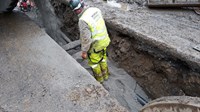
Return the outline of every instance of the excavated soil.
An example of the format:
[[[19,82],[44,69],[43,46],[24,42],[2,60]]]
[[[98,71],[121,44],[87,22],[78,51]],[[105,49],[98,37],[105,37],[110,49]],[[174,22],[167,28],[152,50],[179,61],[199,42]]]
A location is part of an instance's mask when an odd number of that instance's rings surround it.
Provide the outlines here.
[[[65,33],[67,37],[68,37],[72,40],[76,40],[79,39],[79,33],[78,22],[78,18],[76,14],[71,11],[70,7],[64,4],[59,2],[60,1],[55,0],[51,0],[51,3],[55,10],[55,12],[57,16],[60,20],[62,23],[61,29],[63,33]]]

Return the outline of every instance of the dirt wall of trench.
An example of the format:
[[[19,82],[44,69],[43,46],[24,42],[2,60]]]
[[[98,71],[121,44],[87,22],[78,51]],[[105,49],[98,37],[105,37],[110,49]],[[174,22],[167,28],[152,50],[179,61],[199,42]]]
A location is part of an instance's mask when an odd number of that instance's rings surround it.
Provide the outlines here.
[[[70,8],[68,4],[61,3],[60,1],[54,0],[50,0],[51,3],[54,8],[55,12],[55,13],[61,22],[62,24],[61,29],[63,33],[65,33],[66,36],[72,40],[76,40],[79,39],[79,34],[80,36],[78,25],[78,17]]]
[[[111,44],[108,51],[109,53],[109,58],[113,61],[118,63],[120,67],[124,68],[131,76],[137,80],[138,84],[142,86],[143,88],[152,99],[164,96],[188,95],[191,96],[200,96],[200,73],[197,71],[192,70],[185,62],[178,59],[171,55],[167,54],[164,52],[155,47],[148,45],[148,43],[140,42],[142,41],[137,40],[129,35],[124,35],[123,32],[118,32],[113,29],[109,29],[109,33],[112,40]]]

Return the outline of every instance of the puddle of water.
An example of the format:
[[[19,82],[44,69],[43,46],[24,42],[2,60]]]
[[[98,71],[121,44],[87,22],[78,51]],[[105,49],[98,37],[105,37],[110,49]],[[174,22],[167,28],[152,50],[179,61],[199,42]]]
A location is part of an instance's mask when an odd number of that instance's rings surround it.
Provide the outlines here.
[[[129,4],[123,3],[117,3],[116,1],[112,0],[108,0],[107,3],[110,7],[114,7],[127,11],[131,10],[130,9]]]

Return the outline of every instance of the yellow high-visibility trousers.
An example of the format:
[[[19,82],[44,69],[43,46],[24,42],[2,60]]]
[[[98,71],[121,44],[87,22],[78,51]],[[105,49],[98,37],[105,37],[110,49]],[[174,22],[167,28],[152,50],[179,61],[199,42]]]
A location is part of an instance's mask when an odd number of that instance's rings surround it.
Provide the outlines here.
[[[109,76],[109,74],[107,62],[106,47],[105,49],[99,52],[96,52],[88,53],[88,65],[92,68],[94,75],[95,79],[101,83],[105,80],[107,80]]]

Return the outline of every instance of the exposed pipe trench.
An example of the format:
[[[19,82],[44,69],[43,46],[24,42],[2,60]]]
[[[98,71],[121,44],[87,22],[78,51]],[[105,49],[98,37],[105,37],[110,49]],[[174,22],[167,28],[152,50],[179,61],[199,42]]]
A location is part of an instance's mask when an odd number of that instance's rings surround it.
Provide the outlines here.
[[[133,77],[145,91],[147,95],[153,99],[158,98],[164,96],[174,96],[183,95],[196,96],[200,96],[200,78],[200,74],[198,70],[191,68],[186,62],[175,57],[171,54],[167,54],[156,46],[152,46],[152,44],[139,40],[132,35],[128,35],[123,32],[124,28],[119,31],[119,29],[114,29],[117,27],[110,23],[107,23],[108,30],[112,41],[108,51],[109,53],[109,58],[111,61],[116,63]],[[69,9],[67,5],[60,3],[55,0],[50,0],[55,10],[55,13],[62,23],[61,29],[71,40],[75,40],[79,39],[79,36],[77,24],[78,19]],[[68,53],[73,54],[76,52],[80,51],[80,45],[74,49],[70,49]],[[145,102],[140,102],[143,103]]]
[[[123,29],[120,31],[114,26],[110,23],[107,24],[109,31],[110,37],[112,38],[112,42],[109,48],[109,56],[112,61],[116,62],[129,73],[131,74],[153,99],[163,96],[176,95],[186,95],[199,96],[200,91],[197,89],[200,82],[198,80],[200,75],[198,70],[195,70],[185,63],[184,61],[174,57],[173,55],[167,54],[163,51],[158,48],[147,43],[134,38],[134,32],[133,35],[128,35],[124,34]],[[60,4],[54,4],[56,8],[56,12],[60,12],[59,10],[66,12],[70,12],[68,7],[62,5],[64,4],[58,5]],[[69,16],[67,15],[59,19],[64,20],[63,18],[67,19],[68,22],[70,20],[66,18]],[[76,20],[74,26],[77,27]],[[73,32],[68,32],[71,33]]]

